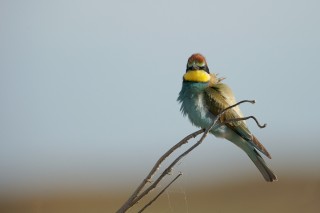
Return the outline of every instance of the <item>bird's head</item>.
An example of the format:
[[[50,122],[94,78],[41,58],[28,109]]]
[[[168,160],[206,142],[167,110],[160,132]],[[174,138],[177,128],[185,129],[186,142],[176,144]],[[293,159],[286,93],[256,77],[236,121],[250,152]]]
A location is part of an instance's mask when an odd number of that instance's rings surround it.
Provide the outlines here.
[[[210,75],[209,68],[208,68],[206,60],[204,56],[198,53],[191,55],[188,60],[185,76],[184,74],[183,79],[184,81],[199,82],[209,82],[210,80]]]

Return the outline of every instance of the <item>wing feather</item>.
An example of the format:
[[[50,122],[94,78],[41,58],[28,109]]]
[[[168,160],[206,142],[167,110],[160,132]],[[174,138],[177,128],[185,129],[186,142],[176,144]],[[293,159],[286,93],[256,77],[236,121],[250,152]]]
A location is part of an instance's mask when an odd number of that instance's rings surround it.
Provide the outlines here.
[[[208,106],[209,107],[209,111],[215,115],[218,115],[221,111],[230,106],[236,103],[236,99],[235,99],[232,91],[226,84],[220,83],[212,85],[205,90],[205,99]],[[230,128],[260,151],[268,157],[272,158],[266,149],[250,131],[247,126],[245,121],[235,121],[237,122],[232,122],[225,124]],[[220,121],[222,122],[226,120],[244,117],[238,106],[237,106],[227,111],[220,117]]]
[[[206,103],[208,104],[209,110],[209,111],[215,115],[219,114],[223,109],[227,108],[227,107],[236,103],[236,101],[231,90],[226,84],[218,83],[206,89]],[[247,127],[245,121],[234,121],[236,122],[231,122],[227,124],[226,125],[238,133],[244,138],[247,140],[252,140],[252,135],[248,128]],[[244,117],[243,116],[238,106],[235,107],[227,111],[221,116],[220,121],[222,122],[226,120],[238,118]]]

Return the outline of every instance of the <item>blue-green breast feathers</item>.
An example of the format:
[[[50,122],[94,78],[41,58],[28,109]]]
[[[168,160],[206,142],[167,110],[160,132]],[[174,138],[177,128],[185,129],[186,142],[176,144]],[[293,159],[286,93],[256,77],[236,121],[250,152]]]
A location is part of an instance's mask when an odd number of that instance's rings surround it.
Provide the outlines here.
[[[205,128],[212,124],[214,118],[215,118],[213,114],[209,112],[208,107],[205,102],[204,92],[206,87],[208,87],[208,83],[183,82],[183,85],[181,90],[179,94],[178,100],[181,104],[181,108],[180,109],[184,116],[188,116],[188,117],[192,124],[196,126],[201,128]]]

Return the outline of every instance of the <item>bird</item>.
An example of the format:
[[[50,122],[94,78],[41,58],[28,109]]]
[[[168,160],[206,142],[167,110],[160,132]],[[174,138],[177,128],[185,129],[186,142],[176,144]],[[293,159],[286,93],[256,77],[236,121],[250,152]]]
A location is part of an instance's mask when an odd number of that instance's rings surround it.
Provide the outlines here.
[[[209,72],[209,68],[205,58],[201,53],[195,53],[189,57],[186,68],[186,72],[183,76],[182,88],[178,96],[177,100],[181,105],[180,110],[185,117],[186,115],[194,126],[202,128],[208,128],[214,121],[219,113],[228,107],[237,103],[232,91],[229,86],[223,83],[224,78],[218,78],[218,75]],[[224,113],[218,120],[217,124],[209,131],[215,136],[219,138],[223,138],[231,142],[243,150],[249,157],[258,169],[266,181],[269,182],[277,181],[277,177],[273,171],[268,167],[259,152],[271,159],[271,156],[267,150],[249,130],[244,120],[225,123],[222,122],[231,119],[240,118],[244,116],[240,110],[239,106],[235,106]]]

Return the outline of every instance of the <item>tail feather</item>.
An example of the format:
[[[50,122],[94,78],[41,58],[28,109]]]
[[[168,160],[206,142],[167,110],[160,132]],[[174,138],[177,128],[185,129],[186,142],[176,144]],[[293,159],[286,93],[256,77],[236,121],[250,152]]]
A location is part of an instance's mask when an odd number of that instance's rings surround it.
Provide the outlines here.
[[[232,142],[244,151],[246,152],[246,153],[253,162],[263,176],[266,181],[270,182],[277,181],[277,178],[273,171],[267,166],[264,160],[258,152],[257,150],[261,151],[264,154],[268,157],[271,158],[270,154],[267,151],[263,146],[258,140],[257,138],[253,136],[253,140],[252,141],[248,141],[243,138],[243,137],[239,136],[236,132],[230,130],[230,129],[222,136],[226,139]]]
[[[271,156],[267,150],[259,141],[253,134],[252,136],[252,140],[248,142],[252,143],[252,145],[265,155],[270,159],[271,159]]]
[[[277,181],[277,178],[273,171],[266,165],[266,163],[259,153],[257,151],[253,145],[247,141],[246,141],[242,139],[241,142],[239,141],[236,143],[235,144],[239,146],[242,150],[246,152],[246,153],[253,162],[263,176],[266,181],[269,182]]]
[[[250,158],[259,170],[263,176],[266,181],[269,182],[277,181],[277,178],[273,171],[267,166],[264,160],[257,151],[254,148],[249,152],[246,151],[246,152]]]

